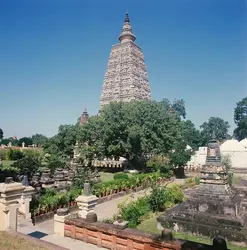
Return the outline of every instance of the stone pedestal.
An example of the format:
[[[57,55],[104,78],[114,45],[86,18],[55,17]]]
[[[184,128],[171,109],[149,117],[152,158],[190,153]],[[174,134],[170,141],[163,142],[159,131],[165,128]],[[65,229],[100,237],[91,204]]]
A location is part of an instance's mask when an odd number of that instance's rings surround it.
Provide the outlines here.
[[[32,195],[35,193],[35,189],[33,187],[29,186],[27,187],[26,187],[19,201],[20,205],[19,211],[24,215],[25,219],[31,219],[30,207],[30,203],[32,199]]]
[[[67,208],[57,209],[57,214],[54,215],[54,233],[60,236],[63,236],[64,238],[64,223],[66,218],[68,214],[68,210]]]
[[[88,196],[84,195],[80,195],[76,200],[77,204],[79,208],[79,212],[78,214],[80,218],[86,218],[86,216],[89,212],[93,212],[94,211],[94,207],[98,204],[97,203],[98,198],[94,195],[90,195]]]
[[[20,206],[21,205],[17,202],[19,201],[23,192],[26,187],[19,183],[14,182],[10,179],[9,178],[8,182],[2,183],[0,183],[0,231],[9,230],[17,230],[17,213]]]

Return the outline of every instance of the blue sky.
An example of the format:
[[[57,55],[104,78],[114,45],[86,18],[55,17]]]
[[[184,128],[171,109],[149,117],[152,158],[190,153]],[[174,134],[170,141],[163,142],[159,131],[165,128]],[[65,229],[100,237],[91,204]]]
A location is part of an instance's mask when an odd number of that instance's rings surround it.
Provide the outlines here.
[[[247,3],[243,0],[162,0],[158,1],[128,0],[124,1],[108,0],[66,0],[35,0],[0,0],[0,83],[1,87],[0,126],[4,131],[6,137],[15,135],[19,137],[40,133],[51,136],[55,134],[60,124],[74,124],[86,106],[90,114],[97,114],[100,95],[111,46],[118,42],[117,38],[121,31],[126,10],[128,10],[133,30],[137,38],[136,43],[142,47],[146,63],[151,86],[153,99],[158,100],[165,98],[172,99],[184,99],[186,104],[187,118],[192,120],[198,127],[211,116],[218,116],[230,122],[232,132],[234,127],[233,118],[233,110],[237,102],[247,95]]]

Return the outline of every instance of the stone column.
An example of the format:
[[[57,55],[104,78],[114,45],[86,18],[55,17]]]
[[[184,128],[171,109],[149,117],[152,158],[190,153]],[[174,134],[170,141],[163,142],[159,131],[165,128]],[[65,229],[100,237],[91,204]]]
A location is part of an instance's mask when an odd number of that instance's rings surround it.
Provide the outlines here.
[[[5,181],[5,183],[0,183],[0,231],[9,230],[9,229],[17,231],[17,216],[20,205],[18,202],[19,198],[20,199],[23,192],[26,187],[20,183],[14,182],[12,177],[7,177]]]
[[[69,211],[68,210],[67,208],[62,208],[57,210],[57,214],[54,215],[54,233],[60,236],[63,236],[64,238],[64,224],[66,217],[67,216]]]
[[[77,198],[76,201],[79,208],[78,216],[81,218],[86,218],[86,216],[89,212],[93,212],[94,210],[94,208],[97,204],[98,198],[94,195],[92,195],[90,189],[90,185],[88,181],[85,181],[84,188],[84,193]]]
[[[27,186],[22,194],[22,195],[19,201],[20,202],[20,206],[19,211],[24,215],[25,219],[31,219],[30,207],[30,203],[32,199],[32,195],[35,193],[35,189],[33,187],[29,186]]]

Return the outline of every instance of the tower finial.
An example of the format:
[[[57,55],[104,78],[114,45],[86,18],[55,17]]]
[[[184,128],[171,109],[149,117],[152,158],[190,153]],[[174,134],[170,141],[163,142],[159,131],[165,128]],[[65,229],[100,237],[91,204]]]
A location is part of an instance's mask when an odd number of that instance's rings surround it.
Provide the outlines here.
[[[118,38],[122,44],[122,42],[125,42],[132,41],[133,43],[136,39],[136,38],[132,31],[131,24],[130,26],[130,21],[129,16],[127,11],[125,15],[124,23],[121,34],[120,35]]]
[[[126,24],[126,22],[130,23],[128,12],[126,11],[125,19],[124,21]]]

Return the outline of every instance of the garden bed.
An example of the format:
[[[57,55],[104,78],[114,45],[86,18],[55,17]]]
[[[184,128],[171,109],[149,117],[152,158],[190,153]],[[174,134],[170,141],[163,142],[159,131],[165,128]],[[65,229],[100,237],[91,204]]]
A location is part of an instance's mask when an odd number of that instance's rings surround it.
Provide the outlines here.
[[[74,211],[78,209],[76,202],[73,205],[69,204],[67,206],[61,205],[63,206],[59,206],[59,208],[57,208],[52,211],[45,212],[41,212],[41,214],[37,214],[37,213],[32,216],[32,222],[35,226],[35,224],[43,222],[47,220],[53,219],[53,218],[57,211],[57,209],[67,207],[69,208],[70,212]]]
[[[98,197],[100,198],[98,199],[97,204],[100,204],[117,198],[125,196],[125,195],[133,193],[138,192],[147,188],[149,187],[142,188],[144,187],[138,187],[134,189],[130,189],[128,190],[122,191],[112,194],[102,197]]]

